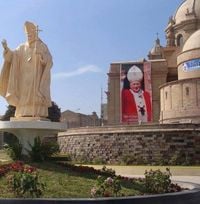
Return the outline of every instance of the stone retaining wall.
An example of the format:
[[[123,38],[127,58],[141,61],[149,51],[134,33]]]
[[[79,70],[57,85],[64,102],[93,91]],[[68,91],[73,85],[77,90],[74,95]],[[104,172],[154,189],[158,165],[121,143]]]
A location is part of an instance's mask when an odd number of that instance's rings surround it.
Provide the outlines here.
[[[73,156],[75,159],[87,162],[95,162],[116,163],[120,163],[131,159],[135,164],[150,163],[162,164],[171,162],[174,160],[179,160],[184,159],[184,162],[200,163],[200,128],[198,125],[190,124],[178,124],[176,125],[155,125],[133,126],[112,126],[93,128],[89,128],[69,129],[67,132],[59,133],[58,140],[62,153],[67,153]]]

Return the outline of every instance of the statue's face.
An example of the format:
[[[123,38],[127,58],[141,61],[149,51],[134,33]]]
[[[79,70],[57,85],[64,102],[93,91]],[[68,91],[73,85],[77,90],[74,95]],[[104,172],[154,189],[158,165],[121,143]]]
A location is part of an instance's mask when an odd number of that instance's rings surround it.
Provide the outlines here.
[[[36,39],[36,35],[35,32],[30,32],[26,33],[27,35],[27,39],[29,44],[33,43]]]
[[[139,81],[133,81],[131,82],[130,83],[130,87],[133,91],[137,93],[137,91],[138,93],[141,87],[141,82]]]

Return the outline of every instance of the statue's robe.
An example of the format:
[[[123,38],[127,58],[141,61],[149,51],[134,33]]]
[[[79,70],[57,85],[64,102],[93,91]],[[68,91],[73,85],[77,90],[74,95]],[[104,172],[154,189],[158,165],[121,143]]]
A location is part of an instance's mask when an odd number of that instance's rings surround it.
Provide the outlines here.
[[[35,43],[31,46],[27,43],[20,45],[16,50],[12,51],[8,49],[7,53],[4,54],[4,63],[1,71],[0,80],[0,93],[7,101],[11,105],[16,107],[15,117],[48,117],[48,109],[51,105],[50,86],[50,70],[52,66],[52,58],[50,53],[46,45],[39,39],[35,47]]]

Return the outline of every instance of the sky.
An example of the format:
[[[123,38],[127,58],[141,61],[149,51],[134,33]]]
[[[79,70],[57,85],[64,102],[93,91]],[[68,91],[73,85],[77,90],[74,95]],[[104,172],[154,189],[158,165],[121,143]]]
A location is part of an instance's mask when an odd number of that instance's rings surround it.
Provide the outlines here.
[[[107,91],[107,83],[110,64],[117,61],[134,61],[140,59],[147,58],[148,53],[153,46],[158,33],[162,46],[166,44],[164,31],[167,25],[170,16],[174,15],[176,10],[183,0],[85,0],[0,0],[0,41],[6,38],[9,48],[13,50],[20,44],[26,41],[23,25],[25,21],[31,21],[38,25],[41,30],[39,36],[47,45],[52,55],[54,64],[51,71],[51,93],[52,101],[56,102],[62,111],[69,110],[86,114],[91,114],[94,110],[99,116],[101,103],[101,92],[103,97],[103,103],[107,102],[105,91]],[[8,105],[4,98],[0,96],[0,115],[4,114]],[[0,65],[4,64],[2,56],[3,50],[0,45]]]

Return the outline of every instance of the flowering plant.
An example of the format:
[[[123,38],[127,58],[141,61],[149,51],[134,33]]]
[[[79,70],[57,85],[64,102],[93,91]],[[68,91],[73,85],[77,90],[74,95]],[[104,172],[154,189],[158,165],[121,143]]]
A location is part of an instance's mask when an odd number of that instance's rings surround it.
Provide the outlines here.
[[[166,168],[166,172],[162,172],[162,171],[158,169],[159,170],[152,170],[152,169],[149,171],[145,171],[145,183],[146,191],[152,193],[165,193],[170,192],[171,182],[171,178],[170,180],[171,174],[170,169],[168,168]]]
[[[43,191],[45,188],[45,184],[40,181],[38,173],[35,167],[28,166],[22,165],[24,166],[17,165],[13,165],[12,167],[15,172],[16,173],[7,176],[8,183],[12,191],[14,191],[15,195],[18,197],[39,197],[42,195]]]
[[[10,171],[22,171],[24,167],[23,168],[24,164],[24,163],[20,161],[16,161],[16,162],[9,164],[1,165],[0,168],[0,177],[3,176]]]
[[[116,197],[118,196],[121,189],[121,185],[119,180],[118,177],[113,177],[115,178],[109,177],[105,179],[101,176],[98,176],[96,185],[91,189],[91,196],[94,197]]]

